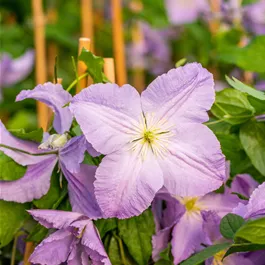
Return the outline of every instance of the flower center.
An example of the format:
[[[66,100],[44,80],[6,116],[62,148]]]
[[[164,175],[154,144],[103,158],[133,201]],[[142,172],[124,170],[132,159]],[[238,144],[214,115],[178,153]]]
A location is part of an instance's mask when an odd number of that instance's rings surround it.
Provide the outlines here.
[[[221,251],[214,255],[213,265],[223,265],[222,259],[224,256],[226,252],[226,250],[222,250],[224,251]]]
[[[61,134],[54,134],[49,136],[49,137],[46,141],[39,145],[38,149],[57,149],[62,147],[66,144],[68,140],[68,136],[66,132],[65,134],[59,135]]]
[[[155,134],[151,131],[148,131],[144,132],[143,140],[151,145],[154,141],[155,139]]]
[[[201,210],[201,205],[199,205],[198,200],[200,198],[196,197],[177,197],[179,196],[175,197],[185,206],[186,210],[188,213],[197,212]]]

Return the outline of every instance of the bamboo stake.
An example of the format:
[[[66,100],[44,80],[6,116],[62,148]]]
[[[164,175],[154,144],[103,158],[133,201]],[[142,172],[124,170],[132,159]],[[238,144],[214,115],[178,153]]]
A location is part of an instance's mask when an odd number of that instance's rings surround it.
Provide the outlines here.
[[[121,0],[111,0],[112,12],[113,41],[114,49],[114,57],[116,66],[116,70],[117,82],[120,86],[126,83],[127,83],[126,67],[125,54],[124,39],[123,32],[122,15]]]
[[[103,69],[106,76],[111,82],[111,83],[115,83],[115,72],[114,59],[112,58],[104,58],[104,69]]]
[[[133,81],[132,79],[133,83],[134,86],[140,94],[144,89],[145,87],[145,82],[144,69],[140,68],[141,67],[137,67],[133,69],[133,76],[132,74]],[[141,44],[144,40],[143,34],[140,26],[139,22],[137,22],[133,25],[132,32],[132,39],[133,45],[138,46],[136,45],[141,45]]]
[[[91,0],[81,0],[81,16],[82,32],[82,36],[86,38],[90,38],[91,42],[90,45],[90,49],[93,53],[94,49],[94,45],[93,41],[94,37],[94,33],[93,16],[93,1]]]
[[[43,11],[42,4],[42,0],[32,0],[33,19],[34,25],[34,38],[36,53],[36,69],[35,73],[36,77],[36,83],[38,84],[42,84],[46,82],[47,78],[46,62],[45,39],[45,24]],[[38,102],[37,103],[38,123],[40,127],[42,127],[44,130],[47,124],[48,116],[48,109],[47,107],[44,103]]]
[[[26,265],[30,265],[29,258],[32,253],[34,250],[34,243],[32,242],[27,242],[26,245],[24,255],[23,264]]]
[[[89,38],[79,38],[79,46],[78,55],[80,54],[83,48],[90,50],[90,48],[91,42]],[[84,62],[78,60],[77,70],[78,72],[78,76],[80,76],[84,74],[86,72],[87,68]],[[83,88],[87,87],[87,79],[83,78],[84,79],[81,79],[77,85],[76,89],[76,93],[79,93]]]

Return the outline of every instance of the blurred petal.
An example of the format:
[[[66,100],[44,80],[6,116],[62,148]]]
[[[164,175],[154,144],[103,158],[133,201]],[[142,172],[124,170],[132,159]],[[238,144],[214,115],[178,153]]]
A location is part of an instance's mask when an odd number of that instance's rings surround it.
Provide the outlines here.
[[[42,102],[49,106],[53,111],[55,113],[53,125],[55,130],[60,134],[64,133],[64,132],[69,130],[72,123],[72,115],[68,107],[62,107],[66,104],[72,100],[72,96],[68,92],[63,89],[62,85],[58,84],[54,84],[49,82],[42,85],[38,85],[32,90],[24,90],[20,92],[16,98],[16,101],[20,101],[28,98],[32,98]]]
[[[100,84],[92,85],[88,88],[82,90],[79,94],[75,96],[70,106],[70,108],[82,130],[88,142],[99,152],[103,154],[109,154],[119,149],[126,144],[130,142],[131,136],[135,131],[137,122],[141,116],[141,108],[140,97],[137,91],[129,85],[125,85],[121,87],[115,84]]]
[[[6,86],[5,83],[6,80],[5,77],[10,68],[12,63],[12,59],[10,57],[7,53],[3,53],[5,54],[1,54],[0,63],[0,89]]]
[[[65,230],[59,230],[50,235],[50,236],[42,241],[35,249],[33,253],[30,257],[30,262],[36,264],[47,265],[45,264],[54,265],[58,265],[66,261],[70,252],[72,245],[73,244],[75,239],[71,233]]]
[[[27,77],[32,71],[34,63],[34,51],[32,50],[28,50],[27,52],[18,58],[12,60],[10,66],[8,67],[8,71],[6,71],[4,76],[3,85],[4,87],[8,87],[13,85],[21,81]]]
[[[186,259],[195,252],[201,249],[201,244],[206,242],[205,235],[203,229],[203,220],[199,212],[195,213],[190,213],[186,212],[180,220],[175,226],[172,233],[172,242],[171,240],[172,248],[172,254],[174,258],[174,264],[178,264],[182,261]]]
[[[177,126],[182,126],[182,124],[192,122],[201,123],[208,120],[208,116],[207,112],[211,107],[214,101],[215,97],[214,84],[212,75],[198,63],[192,63],[171,70],[167,73],[160,76],[153,81],[142,94],[142,107],[145,114],[150,113],[155,113],[157,120],[165,120]]]
[[[257,188],[258,184],[250,175],[246,174],[239,174],[235,176],[231,185],[231,192],[234,192],[239,193],[243,195],[248,198],[250,197],[255,188]]]
[[[83,135],[81,136],[77,136],[70,139],[64,147],[60,150],[59,155],[60,162],[63,163],[67,170],[73,173],[76,173],[80,171],[80,165],[84,159],[84,154],[87,149],[86,142],[87,142],[84,136]]]
[[[232,211],[238,204],[241,200],[235,195],[229,194],[230,193],[219,194],[215,193],[211,193],[202,197],[198,200],[198,204],[199,204],[202,210],[211,211],[215,211],[221,218]]]
[[[163,171],[165,186],[171,194],[185,197],[186,196],[202,196],[220,187],[223,183],[226,177],[225,159],[220,148],[220,144],[210,129],[203,125],[199,124],[191,124],[178,130],[173,140],[169,142],[167,148],[169,153],[166,153],[164,158],[159,159],[159,163]]]
[[[23,140],[18,138],[14,136],[5,128],[4,124],[0,121],[0,144],[2,144],[10,146],[10,147],[20,149],[27,152],[35,154],[42,153],[43,151],[38,150],[38,146],[35,142]],[[41,162],[46,159],[55,157],[55,155],[35,156],[26,154],[22,152],[10,150],[10,149],[2,147],[0,147],[0,151],[4,152],[5,154],[14,160],[14,161],[23,166],[35,164]]]
[[[104,157],[99,167],[96,172],[95,191],[96,197],[100,207],[105,217],[111,217],[126,218],[137,215],[144,211],[151,204],[156,192],[163,186],[162,172],[153,154],[149,152],[144,159],[138,151],[131,152],[124,149]]]
[[[40,163],[33,165],[28,166],[27,170],[24,176],[18,180],[12,181],[0,181],[0,199],[8,201],[13,201],[22,203],[31,201],[34,199],[38,199],[47,193],[50,187],[50,178],[52,174],[54,168],[57,162],[57,158],[55,157],[44,160]]]
[[[249,202],[247,205],[247,209],[246,213],[244,217],[247,218],[254,218],[261,217],[265,215],[265,182],[257,187],[253,192],[249,200]]]
[[[101,153],[97,152],[87,140],[86,143],[86,148],[87,152],[93,157],[96,157],[101,155]]]
[[[152,244],[153,248],[152,255],[153,260],[155,261],[159,260],[161,251],[166,248],[170,241],[171,235],[171,230],[174,225],[178,222],[185,212],[185,207],[177,200],[167,193],[161,193],[157,194],[152,204],[152,209],[156,225],[156,234],[152,238]],[[166,202],[166,208],[164,208],[163,200]]]
[[[78,220],[88,219],[80,213],[71,212],[56,210],[29,210],[28,212],[31,214],[34,219],[47,228],[66,229],[75,221]]]
[[[245,256],[247,258],[252,261],[254,265],[264,265],[265,255],[265,250],[259,250],[261,251],[256,251],[247,253]]]
[[[102,214],[95,197],[94,192],[94,187],[93,182],[94,184],[95,178],[96,166],[91,166],[82,164],[80,168],[80,173],[71,173],[66,169],[64,165],[61,165],[62,170],[68,182],[68,188],[70,201],[72,206],[72,210],[75,212],[81,213],[90,218],[96,219],[102,217]]]

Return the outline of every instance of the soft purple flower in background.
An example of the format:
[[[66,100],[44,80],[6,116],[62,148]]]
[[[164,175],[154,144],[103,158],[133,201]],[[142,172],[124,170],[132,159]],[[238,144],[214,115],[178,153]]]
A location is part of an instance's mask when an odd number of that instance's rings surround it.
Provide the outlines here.
[[[72,138],[68,141],[64,140],[58,142],[63,135],[59,139],[57,138],[51,143],[47,144],[47,142],[40,145],[43,149],[47,148],[46,152],[57,150],[59,154],[52,154],[39,156],[29,155],[18,151],[14,151],[0,146],[0,150],[17,162],[19,165],[28,166],[25,175],[20,179],[13,181],[0,181],[0,198],[9,201],[15,201],[21,203],[38,199],[48,192],[50,185],[50,178],[56,164],[59,162],[59,167],[62,171],[68,182],[69,195],[73,210],[79,212],[83,213],[92,218],[100,217],[101,213],[94,197],[93,185],[96,167],[82,164],[84,157],[85,150],[94,156],[99,155],[86,140],[84,136],[77,136]],[[62,85],[55,85],[51,83],[47,83],[39,86],[32,90],[23,91],[17,96],[17,100],[31,97],[44,102],[55,111],[54,126],[59,132],[64,132],[70,128],[72,120],[72,115],[68,109],[61,108],[69,101],[69,93],[63,90]],[[40,150],[38,144],[34,142],[22,140],[13,136],[10,132],[9,133],[0,121],[0,144],[4,144],[14,148],[17,148],[30,153],[37,154],[44,152],[44,150]],[[59,143],[56,149],[50,149],[56,142]]]
[[[163,190],[163,192],[157,194],[153,203],[152,206],[153,211],[156,222],[156,233],[153,237],[152,241],[153,247],[153,258],[156,262],[159,258],[159,254],[167,245],[171,240],[172,250],[172,254],[174,258],[174,264],[178,264],[182,261],[186,259],[194,253],[202,249],[201,244],[211,244],[208,234],[204,230],[205,223],[204,216],[209,215],[214,216],[215,223],[210,224],[218,229],[221,218],[228,213],[237,205],[240,200],[234,195],[232,195],[227,192],[223,194],[211,193],[201,197],[180,197],[174,198]],[[162,203],[163,199],[166,203],[166,207],[165,210]]]
[[[169,20],[173,25],[180,25],[193,22],[199,18],[202,15],[209,12],[210,8],[209,4],[207,0],[165,0],[165,4]]]
[[[35,264],[46,265],[46,264],[53,265],[59,265],[65,262],[69,265],[86,265],[90,264],[99,265],[111,265],[110,261],[102,243],[98,232],[91,219],[79,213],[51,210],[33,210],[28,211],[33,217],[36,220],[42,225],[48,228],[59,229],[50,235],[37,246],[30,257],[30,262]]]
[[[265,216],[265,182],[264,182],[255,189],[251,195],[249,200],[247,204],[239,203],[239,204],[233,211],[233,213],[237,214],[243,217],[244,219],[257,218]]]
[[[244,7],[244,23],[245,27],[257,35],[264,35],[265,33],[265,0],[260,0],[255,3],[248,5]]]
[[[13,59],[6,53],[2,54],[0,60],[0,102],[2,99],[2,89],[6,87],[9,87],[21,81],[27,77],[31,72],[33,68],[34,64],[34,60],[35,54],[33,50],[28,50],[27,52],[20,57],[15,59]]]
[[[128,59],[128,66],[133,69],[137,68],[149,70],[151,74],[157,75],[161,74],[167,71],[172,67],[171,56],[171,51],[169,43],[169,40],[172,36],[172,29],[168,29],[160,30],[152,28],[146,23],[140,23],[140,27],[143,35],[143,39],[136,43],[132,43],[127,47]]]
[[[201,123],[206,122],[209,118],[207,112],[211,107],[214,101],[214,87],[212,75],[199,64],[193,63],[172,70],[154,80],[141,95],[130,85],[119,86],[115,84],[97,84],[83,90],[74,97],[70,107],[86,138],[99,153],[106,154],[96,172],[95,192],[98,203],[104,213],[105,217],[112,217],[125,218],[140,214],[150,205],[157,191],[164,185],[171,194],[182,196],[201,196],[221,186],[225,178],[225,160],[220,148],[220,144],[210,129]]]

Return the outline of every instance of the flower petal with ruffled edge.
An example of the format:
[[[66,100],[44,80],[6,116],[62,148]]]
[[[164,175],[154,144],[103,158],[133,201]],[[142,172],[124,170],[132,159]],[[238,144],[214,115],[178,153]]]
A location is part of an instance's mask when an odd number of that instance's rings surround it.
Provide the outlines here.
[[[8,146],[12,148],[16,148],[33,154],[39,154],[44,152],[42,150],[38,150],[38,144],[31,141],[23,140],[18,138],[14,136],[5,128],[4,124],[0,121],[0,144],[3,144]],[[41,156],[37,156],[26,154],[22,152],[11,150],[7,148],[3,147],[0,147],[0,151],[4,152],[5,154],[11,158],[16,162],[21,165],[25,166],[28,165],[32,165],[41,162],[46,159],[50,158],[54,158],[57,156],[52,154],[50,155]]]
[[[42,241],[35,249],[33,253],[30,257],[30,262],[36,264],[47,265],[45,264],[54,265],[58,265],[66,261],[69,255],[71,248],[71,247],[76,239],[75,238],[69,231],[63,230],[59,230],[50,235],[50,236]]]
[[[55,113],[53,124],[55,130],[60,134],[64,133],[64,132],[69,130],[72,123],[72,115],[68,107],[62,107],[68,103],[72,100],[72,96],[68,92],[63,89],[62,85],[58,84],[54,84],[49,82],[42,85],[37,86],[32,90],[24,90],[19,93],[16,98],[16,101],[20,101],[25,99],[32,98],[42,102],[49,106]]]
[[[68,171],[65,167],[65,165],[61,164],[61,168],[67,180],[68,184],[68,189],[70,202],[73,210],[75,212],[81,213],[93,219],[97,219],[102,217],[102,214],[95,197],[94,192],[94,187],[93,182],[94,184],[95,178],[96,166],[91,166],[82,164],[78,173],[72,173]]]
[[[0,181],[0,199],[8,201],[13,201],[21,203],[31,201],[34,199],[38,199],[47,193],[50,187],[50,179],[54,168],[57,162],[57,158],[56,157],[52,158],[49,158],[39,163],[33,165],[29,165],[25,174],[22,178],[12,181]]]
[[[138,152],[131,152],[123,149],[113,153],[103,158],[101,163],[96,172],[96,180],[94,184],[96,198],[105,217],[112,217],[125,218],[129,216],[137,215],[145,210],[151,203],[157,191],[162,187],[163,183],[162,172],[151,151],[147,154],[144,161]],[[112,172],[111,178],[110,176],[110,172]]]

